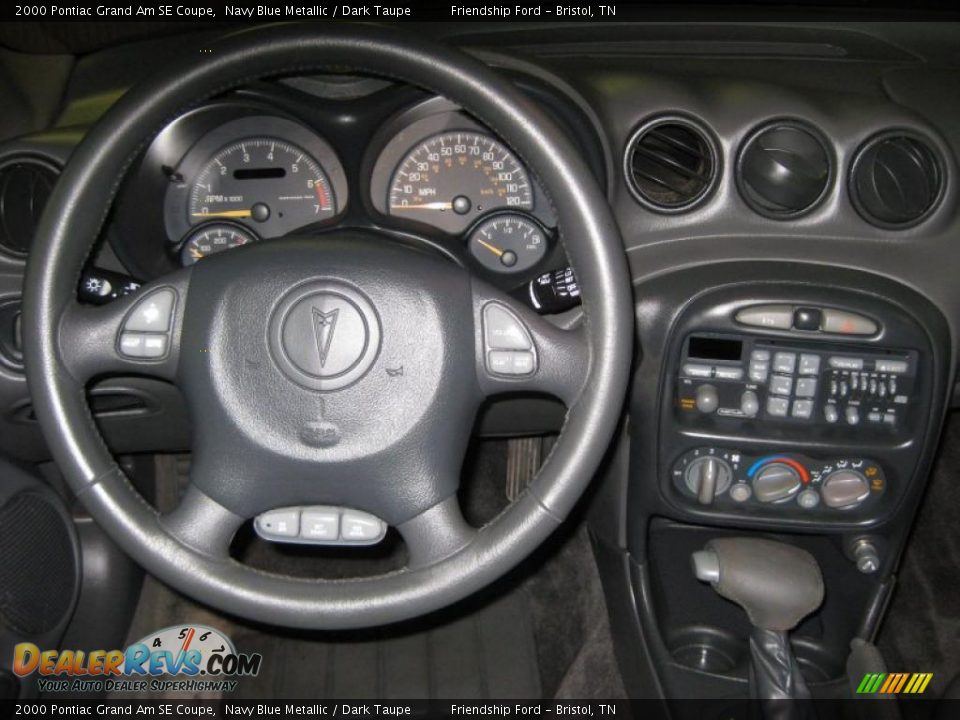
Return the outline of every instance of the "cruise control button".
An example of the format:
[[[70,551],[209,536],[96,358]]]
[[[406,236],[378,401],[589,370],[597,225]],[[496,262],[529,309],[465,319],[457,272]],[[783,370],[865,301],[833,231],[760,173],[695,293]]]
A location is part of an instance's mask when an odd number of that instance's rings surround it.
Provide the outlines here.
[[[300,517],[300,511],[296,508],[285,508],[264,513],[257,517],[254,524],[258,533],[266,539],[279,539],[293,537],[297,537],[299,533]]]
[[[339,538],[340,528],[340,512],[335,508],[304,508],[301,513],[299,537],[310,540],[335,542]]]
[[[491,303],[484,307],[484,321],[485,337],[488,348],[496,350],[528,350],[532,348],[532,343],[528,334],[517,317],[511,312],[499,304]]]
[[[140,358],[144,356],[144,348],[145,334],[139,333],[123,332],[120,337],[119,349],[122,354],[128,357]]]
[[[165,335],[148,334],[144,335],[143,352],[142,357],[151,359],[163,357],[167,351],[168,337]]]
[[[370,514],[354,510],[344,510],[341,517],[340,538],[346,542],[371,544],[380,541],[386,532],[386,525],[378,518]]]
[[[534,369],[534,354],[529,351],[512,352],[512,358],[511,373],[517,375],[526,375],[532,373]]]
[[[742,324],[759,327],[778,329],[790,329],[793,322],[793,307],[789,305],[758,305],[738,311],[735,317],[736,321]]]
[[[827,309],[822,314],[821,329],[825,332],[831,333],[855,335],[874,335],[879,329],[875,322],[861,315],[843,311]]]
[[[174,290],[168,288],[164,288],[151,293],[139,301],[125,321],[123,329],[127,331],[162,333],[169,331],[175,298]]]

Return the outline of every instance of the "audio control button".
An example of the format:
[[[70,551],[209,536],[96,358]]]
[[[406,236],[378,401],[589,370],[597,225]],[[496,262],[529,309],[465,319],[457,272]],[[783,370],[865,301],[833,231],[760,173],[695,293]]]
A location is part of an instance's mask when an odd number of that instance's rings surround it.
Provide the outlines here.
[[[850,425],[855,425],[859,424],[860,420],[860,416],[859,409],[855,406],[847,406],[845,412],[845,416],[846,422]]]
[[[903,374],[907,372],[908,368],[908,362],[904,360],[891,360],[879,359],[875,361],[875,370],[878,372]]]
[[[818,375],[820,368],[820,356],[813,354],[801,354],[799,362],[799,374],[804,375]]]
[[[858,314],[836,310],[827,309],[823,311],[821,328],[824,332],[851,335],[873,335],[879,330],[876,323],[868,318]]]
[[[859,370],[863,369],[864,362],[862,358],[835,356],[831,356],[829,359],[829,364],[833,369],[848,370]]]
[[[791,393],[793,385],[793,379],[788,376],[782,376],[776,375],[771,378],[770,385],[770,390],[771,394],[789,396]]]
[[[774,356],[773,367],[774,372],[786,374],[792,374],[796,367],[797,355],[794,353],[782,352],[778,352]]]
[[[824,406],[824,417],[827,423],[833,424],[837,422],[839,418],[838,411],[836,405],[830,404]]]
[[[776,397],[769,397],[767,403],[767,413],[772,416],[779,417],[785,417],[787,414],[789,402],[788,398]]]
[[[748,390],[741,394],[741,406],[740,408],[744,415],[751,417],[755,416],[759,410],[759,400],[757,395],[755,392]]]
[[[699,411],[705,414],[713,413],[717,408],[719,404],[719,396],[716,388],[712,385],[706,384],[697,388],[696,395],[696,406]]]
[[[741,367],[720,366],[715,367],[715,376],[717,379],[734,380],[740,380],[743,376],[743,371]]]
[[[683,372],[686,376],[696,378],[710,378],[714,369],[710,366],[692,363],[688,363],[683,366]]]
[[[796,400],[794,403],[792,413],[793,417],[804,419],[808,419],[812,417],[813,411],[813,402],[810,400]]]

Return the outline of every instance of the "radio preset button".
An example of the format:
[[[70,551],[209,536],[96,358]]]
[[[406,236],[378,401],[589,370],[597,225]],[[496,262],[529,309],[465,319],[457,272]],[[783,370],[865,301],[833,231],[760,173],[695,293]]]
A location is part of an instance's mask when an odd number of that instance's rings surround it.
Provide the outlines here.
[[[793,373],[796,367],[796,363],[797,357],[795,353],[782,352],[778,352],[774,355],[773,366],[774,372],[789,374]]]
[[[820,368],[820,356],[812,354],[801,354],[799,362],[799,374],[804,375],[818,375]]]
[[[802,419],[809,419],[813,413],[813,402],[810,400],[795,400],[792,413],[794,417]]]
[[[796,392],[797,397],[806,398],[811,398],[815,397],[817,388],[817,380],[812,378],[801,378],[797,380],[795,394]]]
[[[791,393],[793,385],[793,378],[788,376],[775,375],[771,378],[770,385],[770,390],[771,394],[789,396]]]
[[[786,417],[789,403],[788,398],[774,397],[769,397],[767,403],[767,413],[772,416],[779,417]]]
[[[749,379],[755,383],[765,383],[769,375],[769,363],[765,362],[757,362],[751,361],[749,368]]]

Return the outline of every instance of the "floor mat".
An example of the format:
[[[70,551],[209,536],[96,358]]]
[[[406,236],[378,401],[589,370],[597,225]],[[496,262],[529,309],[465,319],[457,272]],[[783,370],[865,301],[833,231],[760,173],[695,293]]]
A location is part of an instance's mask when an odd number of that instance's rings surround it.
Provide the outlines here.
[[[889,669],[899,671],[933,672],[934,676],[927,692],[939,696],[953,677],[960,672],[960,524],[956,519],[956,508],[960,507],[960,481],[956,469],[960,464],[960,414],[954,413],[948,418],[940,454],[912,535],[906,547],[897,586],[877,643],[884,655]]]
[[[454,698],[476,699],[540,697],[541,690],[529,605],[524,592],[514,592],[501,597],[479,610],[424,631],[391,633],[377,632],[376,636],[354,641],[328,641],[294,636],[242,632],[234,638],[240,648],[263,653],[266,662],[259,676],[241,683],[233,698],[291,698],[304,697],[320,699],[351,698],[355,699]]]

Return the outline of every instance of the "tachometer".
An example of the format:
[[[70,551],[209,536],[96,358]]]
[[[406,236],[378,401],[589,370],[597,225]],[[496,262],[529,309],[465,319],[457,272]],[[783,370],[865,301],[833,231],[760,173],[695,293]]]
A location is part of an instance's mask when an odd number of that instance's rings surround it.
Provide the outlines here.
[[[477,216],[491,210],[506,208],[529,210],[533,209],[533,194],[528,174],[514,154],[501,143],[485,134],[473,131],[447,131],[429,137],[410,149],[396,169],[390,181],[387,208],[390,214],[423,222],[452,233],[463,232]]]
[[[263,237],[276,237],[308,224],[326,219],[337,214],[336,200],[328,177],[322,166],[303,149],[289,142],[270,137],[251,137],[234,142],[218,151],[200,170],[190,188],[188,210],[190,225],[213,219],[230,219],[255,228]]]

